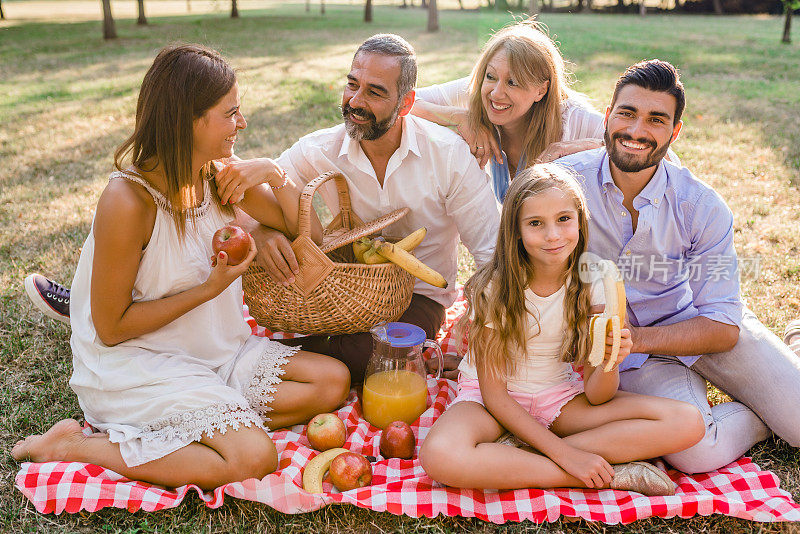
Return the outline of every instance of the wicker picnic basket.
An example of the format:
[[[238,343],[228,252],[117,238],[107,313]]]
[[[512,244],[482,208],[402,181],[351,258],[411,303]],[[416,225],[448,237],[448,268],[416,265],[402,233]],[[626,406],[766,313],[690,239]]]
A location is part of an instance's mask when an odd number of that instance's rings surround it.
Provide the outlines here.
[[[371,265],[356,263],[351,243],[362,237],[376,234],[408,213],[409,208],[402,208],[364,225],[352,210],[346,179],[341,173],[325,173],[308,183],[301,194],[299,213],[299,236],[291,243],[299,265],[299,273],[289,288],[274,282],[265,270],[253,263],[243,276],[244,296],[251,316],[261,325],[272,330],[308,334],[343,334],[367,331],[377,323],[397,320],[410,303],[414,285],[413,276],[393,263]],[[313,195],[320,186],[331,179],[336,182],[340,211],[324,231],[323,244],[320,248],[312,241],[310,219]]]

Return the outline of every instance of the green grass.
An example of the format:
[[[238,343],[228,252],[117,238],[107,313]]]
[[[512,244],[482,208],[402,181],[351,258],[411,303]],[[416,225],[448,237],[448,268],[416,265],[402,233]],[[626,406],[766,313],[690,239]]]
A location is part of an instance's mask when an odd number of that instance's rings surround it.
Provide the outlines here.
[[[340,89],[355,46],[372,33],[387,31],[403,34],[419,51],[421,85],[467,74],[488,34],[510,20],[509,14],[442,11],[440,33],[426,34],[424,11],[378,6],[373,25],[362,24],[360,5],[328,5],[328,15],[304,14],[302,4],[243,11],[241,20],[230,20],[225,13],[151,19],[151,25],[140,29],[130,20],[117,20],[120,39],[106,44],[100,37],[100,22],[9,22],[0,27],[0,313],[0,531],[217,532],[269,531],[302,532],[497,532],[501,527],[462,518],[412,519],[347,507],[331,507],[306,515],[286,516],[261,505],[228,498],[221,510],[209,510],[192,494],[175,510],[152,514],[107,510],[94,514],[42,516],[12,487],[17,465],[7,454],[15,440],[65,417],[80,417],[79,407],[67,384],[70,371],[69,330],[34,311],[23,294],[21,280],[35,270],[69,283],[98,198],[111,168],[111,153],[131,130],[137,88],[157,49],[171,41],[198,41],[220,49],[238,67],[249,126],[239,144],[241,156],[276,155],[304,133],[337,123]],[[627,65],[643,58],[660,57],[679,65],[689,94],[684,131],[675,148],[686,165],[723,195],[736,215],[736,246],[741,256],[759,258],[760,276],[743,279],[743,293],[763,322],[779,334],[786,322],[800,314],[800,207],[797,190],[800,183],[800,47],[780,45],[780,18],[657,16],[544,15],[543,20],[560,42],[563,53],[573,64],[578,88],[593,97],[599,107],[608,101],[614,80]],[[684,520],[648,520],[624,527],[559,522],[552,525],[512,524],[502,528],[510,532],[606,531],[611,532],[799,532],[794,525],[765,525],[719,517]],[[779,440],[771,440],[749,451],[759,464],[776,472],[789,492],[800,498],[800,454]],[[711,399],[721,399],[721,393],[711,388]]]

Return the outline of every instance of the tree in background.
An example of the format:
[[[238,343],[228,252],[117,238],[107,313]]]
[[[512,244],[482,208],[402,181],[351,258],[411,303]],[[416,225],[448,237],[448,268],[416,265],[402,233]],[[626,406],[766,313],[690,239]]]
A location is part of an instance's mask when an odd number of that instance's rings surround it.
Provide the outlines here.
[[[5,19],[4,13],[2,7],[2,0],[0,0],[0,20]]]
[[[435,32],[439,30],[438,15],[437,0],[428,0],[428,13],[427,32]]]
[[[713,5],[715,14],[721,15],[724,13],[723,10],[721,0],[713,0]]]
[[[791,22],[793,11],[796,9],[800,9],[800,0],[782,0],[783,6],[784,4],[785,18],[784,31],[782,39],[782,43],[791,43]]]
[[[147,19],[145,15],[144,0],[137,0],[138,6],[138,14],[137,25],[148,25]]]
[[[111,10],[110,0],[102,0],[103,18],[103,36],[106,40],[118,38],[116,33],[115,24]]]
[[[238,18],[239,16],[237,1],[238,0],[232,0],[231,18]]]
[[[373,18],[372,15],[372,0],[366,0],[365,7],[364,18],[364,22],[367,23],[372,22]]]
[[[535,16],[539,14],[539,9],[540,11],[538,0],[529,0],[528,13],[531,16]]]

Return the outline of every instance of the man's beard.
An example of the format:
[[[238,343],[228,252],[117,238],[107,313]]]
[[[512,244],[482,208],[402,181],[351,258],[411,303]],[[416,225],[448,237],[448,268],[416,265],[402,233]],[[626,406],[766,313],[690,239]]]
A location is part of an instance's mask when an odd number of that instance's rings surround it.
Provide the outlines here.
[[[363,140],[370,141],[378,139],[388,132],[395,122],[399,114],[400,106],[399,104],[390,116],[382,121],[378,121],[373,113],[361,108],[352,108],[347,104],[342,105],[342,116],[344,120],[347,133],[354,141],[359,142]],[[369,122],[365,124],[357,124],[351,120],[351,114],[355,112],[360,116],[368,118]]]
[[[663,147],[658,147],[655,142],[650,140],[641,138],[635,139],[628,135],[622,134],[616,134],[611,138],[606,130],[604,137],[605,144],[610,159],[619,170],[632,173],[641,171],[645,169],[658,165],[665,156],[670,144],[668,141]],[[628,140],[649,146],[651,150],[643,159],[639,156],[632,154],[623,153],[617,148],[616,141]]]

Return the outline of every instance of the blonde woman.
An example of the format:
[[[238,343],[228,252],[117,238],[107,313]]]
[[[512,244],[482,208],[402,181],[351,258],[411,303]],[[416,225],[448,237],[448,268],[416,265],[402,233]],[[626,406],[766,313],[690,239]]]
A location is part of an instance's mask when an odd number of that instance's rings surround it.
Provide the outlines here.
[[[412,113],[442,125],[456,127],[483,168],[488,162],[496,197],[502,201],[511,179],[529,165],[553,160],[568,154],[601,146],[603,134],[603,116],[592,108],[585,97],[571,89],[563,59],[555,44],[533,19],[508,26],[494,34],[484,47],[470,78],[464,78],[417,90],[415,104]]]
[[[533,487],[573,487],[626,489],[649,495],[671,495],[675,489],[667,474],[651,464],[638,461],[682,450],[698,442],[705,432],[700,412],[690,403],[617,391],[619,383],[618,364],[606,371],[603,362],[595,368],[586,361],[589,353],[588,316],[603,310],[598,285],[584,284],[579,275],[579,259],[587,247],[587,213],[582,190],[566,169],[556,163],[532,166],[517,175],[506,195],[494,256],[477,271],[464,288],[469,307],[461,324],[469,323],[469,352],[459,365],[458,395],[428,433],[419,455],[423,467],[433,480],[456,487],[506,489]],[[507,430],[538,452],[532,452],[494,442]],[[629,355],[632,344],[629,330],[623,327],[619,362]],[[583,378],[574,372],[571,364],[584,365]],[[608,334],[606,354],[610,354],[612,339]]]

